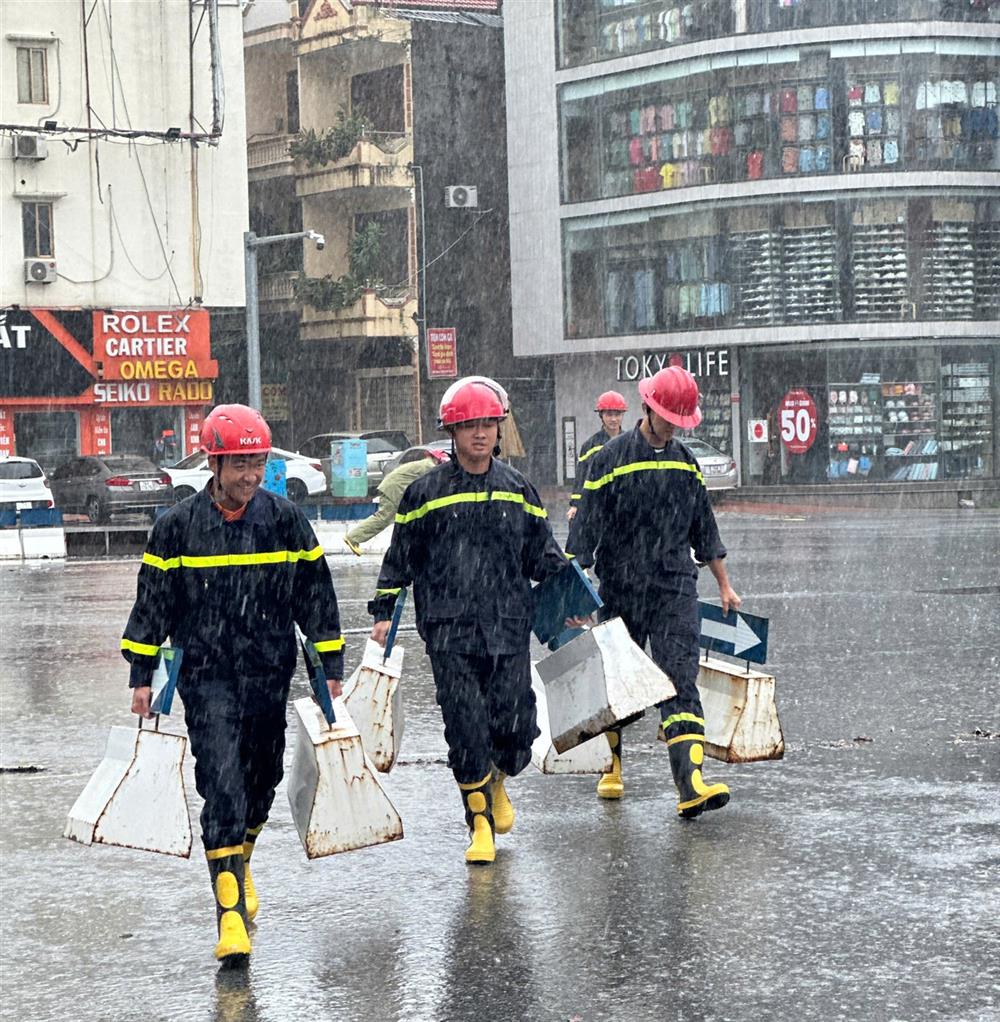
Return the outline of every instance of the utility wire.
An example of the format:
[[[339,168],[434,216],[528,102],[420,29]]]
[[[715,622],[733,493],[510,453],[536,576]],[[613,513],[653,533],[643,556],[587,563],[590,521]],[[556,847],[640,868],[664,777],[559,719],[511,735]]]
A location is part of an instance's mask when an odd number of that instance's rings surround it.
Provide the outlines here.
[[[491,207],[479,214],[475,220],[452,242],[444,249],[421,267],[417,268],[414,274],[394,285],[390,285],[391,290],[397,288],[415,283],[424,272],[442,258],[465,238],[485,217],[494,212],[495,208]]]

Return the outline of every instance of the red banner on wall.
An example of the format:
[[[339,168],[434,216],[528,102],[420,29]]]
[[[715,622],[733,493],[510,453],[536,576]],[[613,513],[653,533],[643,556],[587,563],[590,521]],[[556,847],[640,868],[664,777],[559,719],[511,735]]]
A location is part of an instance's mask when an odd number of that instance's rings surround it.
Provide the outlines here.
[[[428,378],[451,379],[456,378],[458,374],[457,361],[457,337],[455,328],[428,328],[426,338]]]
[[[14,455],[16,448],[15,443],[14,422],[13,413],[11,409],[4,407],[0,407],[0,457]]]

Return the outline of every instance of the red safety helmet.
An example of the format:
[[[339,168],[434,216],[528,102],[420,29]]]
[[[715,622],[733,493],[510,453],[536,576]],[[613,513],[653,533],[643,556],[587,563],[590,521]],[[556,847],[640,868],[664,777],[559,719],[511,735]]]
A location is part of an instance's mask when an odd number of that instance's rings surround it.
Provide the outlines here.
[[[445,392],[439,408],[438,428],[444,428],[477,419],[495,419],[502,422],[510,410],[506,393],[500,385],[485,377],[469,377],[458,381]]]
[[[266,453],[271,450],[271,432],[261,413],[243,404],[218,405],[206,417],[201,426],[200,439],[200,449],[208,455],[236,455]]]
[[[618,392],[610,390],[601,394],[597,399],[595,406],[595,411],[599,413],[606,411],[618,411],[623,412],[627,411],[627,404],[625,398]]]
[[[678,366],[671,366],[657,372],[653,377],[641,380],[638,385],[639,394],[646,405],[667,421],[681,428],[694,428],[701,422],[702,416],[699,404],[699,390],[697,382],[691,373]]]

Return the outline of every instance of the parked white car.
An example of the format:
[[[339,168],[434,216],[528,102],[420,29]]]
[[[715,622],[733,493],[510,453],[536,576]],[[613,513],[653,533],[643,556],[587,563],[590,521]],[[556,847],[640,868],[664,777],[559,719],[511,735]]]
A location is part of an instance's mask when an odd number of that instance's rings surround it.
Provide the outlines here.
[[[298,453],[272,448],[269,459],[283,459],[286,463],[286,484],[288,499],[301,504],[310,496],[317,496],[326,493],[326,481],[320,464]],[[181,500],[204,488],[211,476],[205,452],[193,453],[165,471],[170,476],[177,501]]]
[[[53,507],[54,503],[49,482],[39,464],[31,458],[12,456],[1,456],[0,461],[0,510],[18,510]]]

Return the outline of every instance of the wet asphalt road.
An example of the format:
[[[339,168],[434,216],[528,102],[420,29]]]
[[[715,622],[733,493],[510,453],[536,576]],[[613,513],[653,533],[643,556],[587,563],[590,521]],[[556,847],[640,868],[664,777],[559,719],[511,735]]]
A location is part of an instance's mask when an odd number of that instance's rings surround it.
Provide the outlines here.
[[[449,775],[426,656],[406,635],[406,731],[401,762],[385,782],[407,830],[405,841],[309,863],[293,830],[283,784],[254,862],[262,904],[249,971],[219,973],[213,960],[214,910],[197,834],[191,861],[69,842],[60,836],[68,809],[102,755],[109,725],[129,723],[125,667],[116,647],[134,590],[135,560],[0,568],[0,759],[4,766],[34,764],[43,772],[0,775],[0,1017],[5,1020],[461,1020],[942,1020],[1000,1020],[1000,739],[975,735],[1000,730],[1000,513],[979,512],[787,516],[719,515],[733,580],[749,611],[771,617],[771,658],[787,745],[783,762],[707,768],[734,790],[729,807],[690,823],[676,821],[666,753],[647,720],[626,732],[626,797],[619,805],[598,802],[592,777],[545,778],[531,767],[509,786],[519,815],[492,868],[467,868],[460,802]],[[331,558],[346,628],[363,626],[379,559]],[[200,809],[188,761],[189,799],[195,820]],[[347,654],[352,668],[363,646],[358,636]]]

